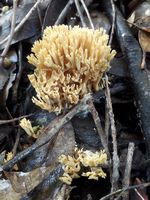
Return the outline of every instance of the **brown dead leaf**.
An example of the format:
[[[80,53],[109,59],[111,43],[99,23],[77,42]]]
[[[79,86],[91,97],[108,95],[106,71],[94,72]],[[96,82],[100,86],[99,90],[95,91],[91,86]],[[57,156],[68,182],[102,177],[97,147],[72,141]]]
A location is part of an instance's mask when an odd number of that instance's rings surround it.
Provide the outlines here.
[[[0,199],[3,200],[17,200],[21,199],[22,195],[21,194],[14,191],[11,184],[9,180],[2,179],[1,181],[0,179]]]
[[[34,189],[39,183],[41,183],[44,178],[48,176],[48,174],[54,169],[51,166],[49,167],[43,167],[35,169],[29,172],[5,172],[6,177],[8,178],[11,184],[14,191],[21,194],[22,195],[27,193]]]
[[[139,29],[138,36],[139,42],[143,51],[143,56],[141,64],[141,69],[144,69],[145,64],[146,52],[150,52],[150,44],[149,46],[150,42],[150,16],[146,16],[146,17],[139,18],[136,22],[136,25]]]
[[[51,165],[55,166],[58,161],[58,157],[63,154],[68,155],[68,154],[72,154],[74,152],[75,142],[74,131],[71,122],[65,124],[65,126],[60,130],[58,135],[55,141],[53,141],[53,143],[49,148],[49,152],[48,150],[46,165]]]
[[[150,16],[146,16],[144,17],[138,18],[135,22],[136,26],[142,31],[144,31],[148,33],[150,33]]]
[[[150,33],[148,32],[143,31],[139,30],[138,36],[139,40],[139,42],[143,51],[146,52],[150,52],[150,44],[149,46],[150,42]]]
[[[132,13],[128,19],[128,22],[133,23],[137,21],[137,19],[144,18],[142,17],[150,16],[150,2],[146,1],[141,3],[137,6],[137,7]]]
[[[129,24],[135,24],[135,25],[139,30],[139,35],[138,33],[139,41],[139,42],[143,51],[143,57],[141,63],[141,69],[144,69],[145,66],[146,52],[150,52],[150,48],[148,44],[149,44],[150,38],[150,6],[150,2],[148,1],[144,1],[146,2],[143,2],[136,8],[128,19]]]

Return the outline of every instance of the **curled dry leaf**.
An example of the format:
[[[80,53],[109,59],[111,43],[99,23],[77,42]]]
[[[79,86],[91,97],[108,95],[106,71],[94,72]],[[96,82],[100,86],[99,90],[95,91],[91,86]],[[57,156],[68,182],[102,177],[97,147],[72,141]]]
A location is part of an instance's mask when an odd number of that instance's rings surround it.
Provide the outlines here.
[[[140,4],[139,5],[132,13],[128,19],[129,24],[130,23],[133,23],[137,21],[137,19],[139,19],[143,17],[150,16],[150,2],[144,1],[146,2],[144,2]]]
[[[29,192],[35,188],[43,179],[49,175],[49,173],[54,169],[51,166],[49,167],[43,167],[35,169],[29,172],[5,172],[6,177],[7,177],[11,184],[15,194],[15,192],[16,192],[21,195],[25,194]],[[2,191],[0,187],[0,195]],[[20,198],[16,199],[18,200]]]
[[[137,27],[139,27],[138,38],[139,38],[139,42],[143,51],[143,56],[141,65],[141,69],[143,69],[145,65],[146,52],[150,52],[150,44],[149,46],[150,40],[150,16],[146,16],[146,17],[139,18],[136,22]]]
[[[144,1],[146,2],[141,3],[135,10],[131,15],[128,20],[128,22],[132,24],[135,23],[135,24],[139,30],[138,36],[139,40],[139,42],[143,51],[143,56],[141,64],[141,69],[144,69],[145,66],[146,52],[150,52],[150,48],[149,44],[150,38],[150,2],[148,1]]]

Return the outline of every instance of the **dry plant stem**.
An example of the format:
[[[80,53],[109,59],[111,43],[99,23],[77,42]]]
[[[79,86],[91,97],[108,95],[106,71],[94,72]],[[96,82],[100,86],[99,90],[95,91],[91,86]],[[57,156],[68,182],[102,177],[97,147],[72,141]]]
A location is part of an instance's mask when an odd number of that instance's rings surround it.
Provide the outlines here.
[[[95,124],[100,138],[101,140],[102,145],[106,152],[109,158],[110,158],[110,155],[107,143],[106,136],[102,128],[100,119],[98,115],[98,112],[97,112],[93,103],[92,99],[91,98],[88,102],[89,108],[90,113],[91,113]]]
[[[17,132],[16,140],[12,150],[13,154],[13,157],[16,155],[17,149],[19,143],[20,135],[20,126]]]
[[[109,108],[108,101],[106,101],[105,108],[106,112],[105,110],[105,133],[107,137],[107,143],[108,145],[109,130],[110,125],[109,112]],[[113,0],[111,0],[111,3],[113,15],[113,19],[111,29],[109,40],[108,44],[111,45],[114,33],[115,25],[115,8]]]
[[[105,132],[107,144],[108,145],[109,132],[110,124],[109,115],[108,104],[106,100],[105,107]]]
[[[86,27],[86,24],[84,20],[84,16],[83,15],[80,7],[79,2],[78,0],[74,0],[78,13],[83,27]]]
[[[38,0],[30,10],[27,14],[22,20],[15,28],[14,33],[15,33],[21,28],[31,15],[35,9],[36,9],[39,4],[40,3],[44,0]],[[7,41],[10,37],[10,33],[5,39],[0,42],[0,46],[1,45]]]
[[[150,186],[150,182],[145,183],[131,186],[125,188],[119,189],[118,190],[107,195],[99,199],[100,200],[105,200],[109,199],[114,196],[126,191],[131,190],[133,190],[137,188],[145,188],[149,186]]]
[[[116,14],[115,8],[113,0],[109,0],[111,1],[112,11],[112,16],[113,14],[112,19],[112,23],[110,36],[108,44],[109,42],[109,45],[111,45],[114,33],[115,26],[115,22]]]
[[[112,180],[112,186],[111,190],[112,192],[116,190],[117,190],[118,186],[119,172],[119,160],[117,146],[116,133],[116,129],[115,124],[113,111],[111,99],[110,95],[110,91],[108,85],[108,78],[106,74],[105,75],[106,91],[106,99],[108,104],[109,114],[110,123],[112,139],[113,147],[113,163]]]
[[[0,125],[1,125],[14,122],[17,121],[18,121],[23,118],[31,116],[33,114],[28,114],[30,115],[26,115],[16,118],[15,118],[8,120],[0,120]]]
[[[145,197],[144,199],[140,193],[139,193],[137,189],[134,189],[135,193],[139,196],[141,200],[145,200]]]
[[[78,104],[65,115],[60,116],[53,120],[47,127],[43,129],[43,132],[46,133],[43,137],[28,148],[17,154],[13,159],[9,161],[5,164],[2,167],[2,169],[6,171],[6,170],[10,170],[13,166],[15,164],[19,161],[27,156],[37,149],[39,148],[50,141],[57,133],[62,127],[62,126],[68,122],[78,113],[82,111],[89,106],[87,106],[87,102],[91,97],[90,95],[86,95],[80,102],[79,104]]]
[[[13,0],[13,12],[11,24],[11,28],[10,35],[7,42],[5,47],[1,55],[1,60],[2,58],[1,62],[3,62],[3,60],[5,57],[8,51],[11,44],[11,40],[12,41],[15,29],[16,19],[16,12],[17,4],[17,0]]]
[[[63,20],[67,14],[70,7],[73,3],[73,0],[69,0],[69,1],[64,8],[60,14],[56,22],[55,21],[55,25],[57,25],[61,24]]]
[[[83,0],[80,0],[85,11],[90,24],[91,28],[94,29],[94,26],[91,18],[89,12],[85,3]]]
[[[129,187],[130,181],[130,177],[132,165],[133,156],[135,147],[134,143],[130,142],[132,143],[129,143],[127,157],[125,169],[123,180],[123,181],[122,183],[123,187]],[[122,197],[123,197],[123,200],[127,200],[129,199],[129,195],[128,192],[125,192]]]

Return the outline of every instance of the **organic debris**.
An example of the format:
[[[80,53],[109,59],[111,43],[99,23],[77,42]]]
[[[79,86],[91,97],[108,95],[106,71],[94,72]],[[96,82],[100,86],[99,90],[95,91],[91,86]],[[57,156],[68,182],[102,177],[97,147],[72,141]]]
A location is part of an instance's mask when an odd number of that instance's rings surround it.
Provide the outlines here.
[[[94,1],[90,0],[36,0],[9,1],[1,0],[0,5],[0,47],[1,51],[0,62],[0,200],[78,200],[94,200],[117,199],[130,200],[149,199],[150,175],[150,85],[150,60],[149,56],[150,12],[150,0],[144,0],[119,0],[115,1],[111,0]]]

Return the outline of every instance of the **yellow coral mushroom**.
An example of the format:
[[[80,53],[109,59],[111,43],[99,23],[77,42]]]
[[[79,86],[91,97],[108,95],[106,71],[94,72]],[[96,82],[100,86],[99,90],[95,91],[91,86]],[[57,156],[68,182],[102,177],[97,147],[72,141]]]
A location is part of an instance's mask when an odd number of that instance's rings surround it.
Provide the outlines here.
[[[40,126],[36,126],[32,127],[31,121],[26,119],[27,118],[23,118],[20,122],[20,125],[23,130],[30,136],[35,138],[39,138],[38,137],[40,133],[40,132],[39,129],[40,131]]]
[[[103,165],[107,163],[107,153],[106,155],[105,151],[97,151],[94,153],[88,150],[85,151],[82,149],[75,148],[74,152],[74,156],[70,157],[72,156],[61,155],[59,158],[59,162],[62,164],[64,172],[62,176],[61,175],[60,180],[69,185],[72,183],[72,179],[81,177],[80,176],[80,175],[83,176],[88,177],[88,179],[93,179],[98,180],[99,177],[104,178],[106,177],[106,174],[102,169],[101,165]],[[85,167],[86,171],[87,172],[82,172],[82,175],[81,173],[81,169],[82,171]]]
[[[82,162],[83,166],[87,167],[87,166],[91,167],[95,167],[102,164],[106,164],[107,162],[107,155],[104,150],[97,152],[99,151],[94,152],[94,153],[88,150],[84,151],[83,151],[79,153],[79,157],[81,162]]]
[[[67,106],[69,108],[78,103],[78,102],[85,94],[90,92],[100,90],[100,83],[103,73],[108,69],[110,61],[111,61],[115,54],[115,51],[111,51],[111,47],[107,45],[108,41],[108,36],[103,29],[95,30],[90,29],[86,28],[81,28],[78,26],[73,27],[64,25],[58,25],[60,26],[47,27],[44,32],[42,40],[36,41],[32,48],[32,52],[30,56],[28,56],[28,61],[36,67],[33,75],[28,75],[31,82],[36,91],[37,96],[33,98],[33,102],[40,107],[49,111],[53,111],[57,113],[61,112],[63,108]]]

